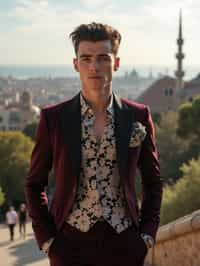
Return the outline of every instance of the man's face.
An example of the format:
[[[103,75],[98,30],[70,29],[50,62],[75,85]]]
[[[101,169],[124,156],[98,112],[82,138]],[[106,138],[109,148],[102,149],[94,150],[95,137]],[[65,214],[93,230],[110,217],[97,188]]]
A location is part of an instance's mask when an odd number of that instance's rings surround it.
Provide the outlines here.
[[[89,41],[81,41],[78,48],[77,57],[73,61],[75,69],[79,72],[82,85],[82,89],[85,96],[88,96],[85,94],[90,93],[107,94],[111,92],[111,84],[112,80],[113,72],[117,70],[119,66],[119,58],[115,56],[112,52],[112,48],[111,43],[108,39],[104,41],[99,41],[95,42]]]

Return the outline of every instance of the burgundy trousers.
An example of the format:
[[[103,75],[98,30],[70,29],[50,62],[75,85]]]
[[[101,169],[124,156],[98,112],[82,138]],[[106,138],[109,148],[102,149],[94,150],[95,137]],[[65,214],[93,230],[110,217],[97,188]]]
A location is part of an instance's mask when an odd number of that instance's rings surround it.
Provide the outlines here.
[[[98,222],[87,232],[82,232],[66,223],[56,237],[49,250],[49,258],[51,266],[143,266],[147,250],[146,246],[135,227],[133,226],[118,234],[107,222]]]

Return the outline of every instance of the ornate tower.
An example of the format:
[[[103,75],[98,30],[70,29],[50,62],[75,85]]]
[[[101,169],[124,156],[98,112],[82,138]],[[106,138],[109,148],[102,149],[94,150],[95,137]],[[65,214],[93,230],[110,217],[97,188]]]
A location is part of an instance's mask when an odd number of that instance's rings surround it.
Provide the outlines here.
[[[20,105],[21,109],[26,110],[30,110],[31,108],[32,103],[32,99],[31,95],[28,91],[24,91],[21,96],[20,99]]]
[[[183,78],[185,73],[184,74],[183,67],[183,60],[185,56],[182,50],[182,47],[184,43],[184,40],[182,36],[182,13],[180,10],[179,25],[179,33],[177,41],[178,49],[178,51],[176,55],[177,61],[177,70],[175,71],[176,81],[176,95],[177,93],[180,97],[181,95],[183,90],[184,84]]]

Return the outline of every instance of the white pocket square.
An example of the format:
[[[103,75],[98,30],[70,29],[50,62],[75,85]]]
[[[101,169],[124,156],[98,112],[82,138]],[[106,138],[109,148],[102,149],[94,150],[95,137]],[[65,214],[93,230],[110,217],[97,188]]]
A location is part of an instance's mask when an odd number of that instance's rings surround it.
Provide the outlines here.
[[[138,122],[134,122],[133,125],[133,129],[130,140],[129,147],[136,147],[140,145],[143,140],[144,140],[147,133],[146,134],[146,129],[144,125],[141,124],[143,123]]]

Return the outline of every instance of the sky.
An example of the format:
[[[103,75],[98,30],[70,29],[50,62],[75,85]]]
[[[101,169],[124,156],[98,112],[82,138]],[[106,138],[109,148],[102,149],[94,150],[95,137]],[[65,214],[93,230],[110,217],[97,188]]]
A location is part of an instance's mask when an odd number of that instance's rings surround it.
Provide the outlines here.
[[[72,44],[68,36],[76,26],[83,23],[98,22],[109,24],[119,30],[122,35],[122,41],[119,53],[122,65],[167,65],[166,66],[176,65],[175,56],[177,49],[176,41],[178,33],[178,22],[180,9],[182,9],[183,25],[183,34],[185,41],[183,50],[186,55],[184,63],[188,65],[200,66],[200,58],[199,54],[200,40],[199,30],[200,26],[200,0],[114,0],[44,0],[0,0],[0,64],[72,64],[72,60],[74,56]]]

